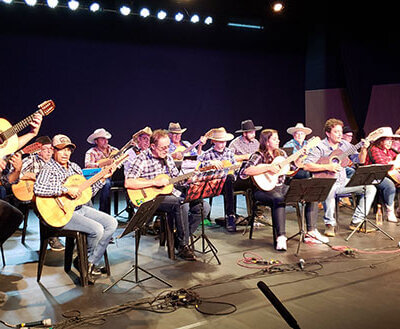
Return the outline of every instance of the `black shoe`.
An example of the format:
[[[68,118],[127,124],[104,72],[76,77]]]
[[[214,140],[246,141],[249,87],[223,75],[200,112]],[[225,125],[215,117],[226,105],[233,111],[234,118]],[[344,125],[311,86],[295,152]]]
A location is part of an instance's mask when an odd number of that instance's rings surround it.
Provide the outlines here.
[[[236,219],[235,215],[229,215],[227,221],[226,228],[228,232],[236,232]]]
[[[61,251],[65,250],[65,246],[63,244],[62,245],[60,241],[57,237],[53,237],[49,239],[49,244],[52,251]]]
[[[184,246],[183,249],[182,247],[178,253],[178,256],[183,259],[187,261],[196,261],[196,260],[195,256],[193,252],[188,246]]]

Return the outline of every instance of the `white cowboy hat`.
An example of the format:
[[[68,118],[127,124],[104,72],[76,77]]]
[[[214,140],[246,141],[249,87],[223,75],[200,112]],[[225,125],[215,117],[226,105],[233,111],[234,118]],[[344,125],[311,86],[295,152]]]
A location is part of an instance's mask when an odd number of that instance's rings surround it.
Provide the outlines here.
[[[384,131],[382,133],[379,138],[400,138],[400,135],[395,134],[394,135],[391,127],[383,127],[379,128]]]
[[[171,133],[180,134],[186,131],[188,129],[186,128],[181,128],[180,124],[178,123],[176,123],[170,122],[168,128],[168,132]]]
[[[287,133],[292,135],[297,131],[302,131],[307,135],[311,133],[312,131],[312,129],[304,126],[302,123],[297,123],[295,127],[291,127],[287,129]]]
[[[150,136],[152,135],[152,131],[150,127],[146,126],[146,127],[140,130],[134,134],[133,133],[132,138],[135,142],[139,136],[143,134],[146,134]]]
[[[219,127],[221,128],[216,128],[212,129],[212,131],[209,137],[210,140],[219,141],[229,141],[233,139],[235,137],[231,134],[226,132],[225,128],[223,127]]]
[[[98,138],[102,137],[108,139],[109,139],[113,136],[110,133],[103,128],[98,128],[100,129],[96,129],[87,139],[87,142],[91,144],[95,144],[95,139]]]

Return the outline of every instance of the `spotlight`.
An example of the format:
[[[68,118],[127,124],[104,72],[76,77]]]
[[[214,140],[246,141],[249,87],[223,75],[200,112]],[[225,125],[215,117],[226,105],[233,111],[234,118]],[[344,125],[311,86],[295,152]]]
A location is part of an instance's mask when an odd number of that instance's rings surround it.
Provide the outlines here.
[[[180,12],[178,12],[175,16],[175,20],[178,22],[182,21],[184,17],[184,15]]]
[[[11,4],[13,0],[3,0],[1,1],[7,4]]]
[[[71,8],[69,9],[74,11],[77,10],[79,6],[79,2],[75,0],[71,0],[69,1],[68,2],[68,7]]]
[[[149,16],[150,14],[150,13],[149,9],[145,8],[142,8],[140,11],[140,16],[144,17],[145,18]]]
[[[27,5],[32,7],[36,5],[37,1],[38,0],[25,0],[25,1]]]
[[[281,12],[284,8],[283,2],[279,1],[274,1],[276,2],[272,3],[272,10],[276,13],[277,13]]]
[[[213,23],[213,20],[211,16],[209,16],[205,18],[204,23],[207,25],[209,25]]]
[[[192,16],[190,20],[192,23],[198,23],[200,19],[198,15],[196,14]]]
[[[100,5],[96,2],[92,3],[89,7],[89,10],[92,12],[96,12],[100,10]]]
[[[47,0],[47,3],[48,7],[53,8],[53,9],[57,7],[58,3],[58,0]]]
[[[119,9],[121,14],[125,16],[128,16],[131,12],[131,11],[130,7],[124,5],[119,8],[121,9]]]
[[[165,19],[167,15],[167,14],[164,10],[160,10],[157,14],[157,18],[161,20]]]

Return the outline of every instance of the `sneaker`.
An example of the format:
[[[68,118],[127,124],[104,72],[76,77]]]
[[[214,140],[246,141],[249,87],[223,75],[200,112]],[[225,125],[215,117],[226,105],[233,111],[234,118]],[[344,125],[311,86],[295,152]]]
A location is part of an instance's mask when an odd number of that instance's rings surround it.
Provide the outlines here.
[[[349,226],[350,231],[351,230],[355,230],[359,224],[360,223],[357,223],[351,222]],[[361,225],[358,229],[357,231],[364,233],[365,233],[365,230],[364,225]],[[368,229],[367,228],[366,233],[370,233],[375,231],[375,229]]]
[[[60,241],[57,237],[53,237],[49,239],[49,244],[52,251],[61,251],[65,250],[65,247]]]
[[[194,254],[187,245],[180,249],[179,253],[178,251],[178,256],[187,261],[195,261],[196,259]]]
[[[287,240],[286,236],[282,235],[278,237],[277,236],[276,245],[276,250],[279,251],[286,251],[287,249]]]
[[[236,219],[234,215],[229,215],[226,223],[226,228],[228,232],[236,232],[236,226],[235,221],[236,223]]]
[[[398,221],[398,220],[395,214],[394,207],[394,206],[391,207],[387,206],[386,205],[387,219],[390,223],[391,222],[397,223]]]
[[[304,241],[305,243],[314,244],[318,244],[327,243],[329,242],[329,238],[320,234],[320,233],[316,228],[315,230],[307,232],[307,233],[305,236]]]
[[[333,225],[327,224],[325,227],[325,229],[324,234],[329,237],[334,237],[336,235],[335,232],[335,227]]]

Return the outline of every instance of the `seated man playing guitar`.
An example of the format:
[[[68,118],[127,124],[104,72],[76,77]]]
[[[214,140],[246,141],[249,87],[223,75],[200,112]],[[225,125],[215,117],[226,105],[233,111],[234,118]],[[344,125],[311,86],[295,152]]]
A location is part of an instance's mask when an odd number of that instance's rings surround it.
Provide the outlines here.
[[[356,145],[353,145],[346,141],[342,140],[343,122],[337,119],[330,119],[326,121],[324,128],[326,138],[319,144],[311,150],[304,162],[305,164],[304,169],[313,173],[313,176],[320,177],[331,177],[337,179],[324,203],[325,215],[324,213],[325,229],[324,234],[331,237],[335,236],[335,228],[336,224],[335,215],[335,198],[336,194],[355,192],[358,193],[363,193],[363,186],[349,187],[345,187],[349,180],[346,176],[345,167],[349,161],[348,156],[357,152],[357,148],[361,147],[359,155],[360,164],[365,161],[369,143],[368,139],[361,142]],[[370,210],[373,201],[376,193],[376,187],[369,184],[366,188],[366,196],[361,198],[357,206],[352,218],[350,229],[355,229],[359,223],[363,220]],[[364,198],[366,201],[366,210],[367,214],[364,213]],[[321,174],[325,176],[318,176]]]
[[[4,200],[0,200],[0,244],[4,243],[16,230],[22,222],[23,218],[22,212]],[[0,178],[3,185],[13,183],[18,181],[19,176],[22,165],[21,154],[12,156],[10,163],[13,166],[14,170],[6,172],[7,162],[0,158]],[[31,131],[22,136],[18,137],[18,148],[22,147],[30,140],[37,135],[41,125],[42,119],[42,114],[35,114],[31,123],[30,121]]]
[[[153,198],[160,194],[169,194],[169,192],[162,192],[164,188],[171,187],[170,178],[178,182],[180,178],[185,179],[188,175],[178,176],[179,173],[172,158],[168,153],[170,143],[170,139],[166,130],[155,130],[152,135],[150,141],[150,148],[140,153],[135,160],[130,169],[126,177],[125,186],[128,190],[128,194],[131,196],[130,191],[136,192],[144,198],[149,196]],[[165,196],[158,209],[166,212],[173,218],[177,232],[177,244],[178,254],[182,259],[190,261],[195,260],[195,256],[189,247],[189,237],[197,228],[201,220],[201,202],[203,203],[204,215],[205,217],[210,209],[208,203],[201,200],[183,204],[184,198],[181,192],[174,188],[171,188],[172,194]],[[140,201],[134,200],[130,200],[136,205],[140,205]]]
[[[182,160],[186,154],[187,155],[195,156],[201,154],[202,146],[206,143],[207,139],[204,135],[197,142],[192,145],[189,141],[183,141],[181,138],[182,134],[188,129],[186,128],[182,129],[179,123],[170,122],[168,127],[168,131],[170,140],[169,152],[174,160]],[[195,149],[197,145],[197,150]]]
[[[400,135],[394,135],[390,127],[383,127],[385,133],[376,141],[372,145],[369,150],[365,164],[389,164],[394,163],[398,153],[392,149],[393,141],[395,139],[399,139]],[[387,215],[387,220],[390,222],[398,222],[394,208],[394,201],[397,189],[395,182],[398,184],[400,183],[399,179],[398,168],[393,171],[391,169],[388,173],[389,177],[385,177],[376,187],[382,191]],[[392,172],[395,172],[394,177],[390,176]]]
[[[76,147],[66,135],[57,135],[53,137],[52,145],[54,149],[54,153],[53,157],[41,170],[36,180],[34,187],[34,192],[36,196],[56,200],[57,197],[63,196],[70,200],[77,200],[83,195],[78,186],[65,186],[64,184],[69,177],[76,175],[82,176],[82,170],[76,163],[70,162],[70,156]],[[97,268],[102,258],[111,238],[117,227],[117,222],[115,218],[107,214],[87,205],[81,205],[72,210],[72,216],[63,227],[62,229],[80,231],[88,234],[87,243],[89,268],[88,266],[89,283],[94,284],[94,275],[100,275],[101,271]],[[91,187],[93,194],[103,187],[104,183],[98,180]],[[39,211],[46,222],[46,217],[53,218],[50,207],[48,213],[44,214],[38,206]],[[58,201],[61,207],[63,207],[62,201]],[[112,175],[112,170],[106,177]]]
[[[260,147],[258,151],[252,155],[248,161],[243,166],[240,171],[240,177],[245,178],[251,176],[255,178],[261,175],[276,175],[280,173],[283,162],[288,162],[286,166],[289,171],[290,159],[285,160],[287,154],[279,148],[279,137],[277,131],[273,129],[265,129],[261,131],[260,140]],[[285,175],[278,176],[277,184],[273,187],[264,187],[261,183],[259,189],[254,192],[254,199],[271,207],[272,218],[274,229],[274,235],[276,239],[274,243],[275,249],[279,251],[287,251],[285,227],[285,196],[289,187],[284,184],[285,180]],[[327,243],[330,241],[321,235],[316,228],[317,214],[317,210],[316,203],[306,203],[305,214],[306,212],[307,233],[303,241],[312,244]],[[296,158],[305,153],[306,149],[298,152]],[[259,184],[255,179],[256,186]]]
[[[95,130],[87,139],[88,143],[96,145],[91,148],[86,152],[85,157],[85,168],[101,168],[108,165],[112,163],[111,155],[119,150],[118,149],[108,144],[108,140],[113,136],[103,128]],[[111,179],[107,179],[103,187],[99,192],[100,200],[99,210],[105,212],[109,214],[111,213],[111,204],[110,200],[111,186],[112,184]]]

